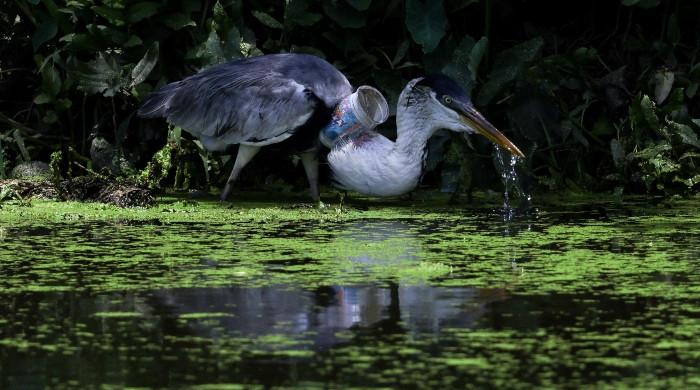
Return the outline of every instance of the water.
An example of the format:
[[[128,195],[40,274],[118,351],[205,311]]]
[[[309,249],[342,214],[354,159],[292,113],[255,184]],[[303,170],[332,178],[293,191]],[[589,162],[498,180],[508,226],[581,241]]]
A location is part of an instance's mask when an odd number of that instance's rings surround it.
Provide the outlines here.
[[[667,206],[631,203],[571,202],[538,205],[539,212],[510,219],[510,234],[504,236],[502,215],[490,205],[462,209],[396,207],[372,203],[371,210],[338,217],[314,217],[315,210],[294,212],[272,209],[263,212],[221,208],[222,217],[199,218],[207,210],[172,211],[169,205],[137,221],[115,218],[83,218],[67,212],[47,219],[32,219],[41,202],[29,209],[4,207],[0,224],[0,388],[176,387],[215,384],[251,386],[451,388],[614,387],[648,388],[695,387],[700,383],[700,219],[697,201]],[[25,213],[13,220],[7,213]]]
[[[532,197],[530,193],[526,191],[516,170],[519,158],[509,152],[494,144],[494,161],[496,169],[500,173],[502,182],[504,186],[504,199],[502,211],[504,222],[509,223],[519,213],[527,213],[531,207],[532,201]],[[520,206],[516,208],[511,205],[511,198],[514,195],[519,198]]]

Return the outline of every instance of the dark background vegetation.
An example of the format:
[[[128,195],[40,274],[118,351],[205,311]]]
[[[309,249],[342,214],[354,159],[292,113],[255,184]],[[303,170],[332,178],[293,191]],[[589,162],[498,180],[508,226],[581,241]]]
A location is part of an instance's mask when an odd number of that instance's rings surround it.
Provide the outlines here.
[[[519,169],[531,187],[540,191],[602,191],[618,193],[689,194],[700,188],[700,101],[697,97],[700,80],[700,2],[692,0],[527,1],[523,0],[337,0],[239,1],[0,0],[0,178],[9,176],[15,164],[35,160],[50,162],[55,178],[81,175],[128,176],[158,188],[210,188],[224,181],[231,163],[227,156],[208,153],[178,129],[169,129],[164,121],[143,120],[133,114],[141,101],[157,86],[186,77],[207,66],[246,56],[283,52],[304,52],[321,56],[341,69],[355,86],[367,84],[380,88],[392,104],[409,79],[439,70],[455,78],[470,89],[476,105],[528,155]],[[485,140],[438,134],[430,144],[429,171],[422,185],[448,190],[497,189],[501,185],[493,163],[493,149]],[[276,154],[273,148],[256,159],[245,172],[242,186],[305,187],[305,178],[290,156]]]

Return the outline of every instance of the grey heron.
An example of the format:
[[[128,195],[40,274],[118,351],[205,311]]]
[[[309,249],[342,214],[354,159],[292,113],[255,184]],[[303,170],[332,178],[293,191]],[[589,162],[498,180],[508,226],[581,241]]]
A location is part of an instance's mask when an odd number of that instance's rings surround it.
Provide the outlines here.
[[[138,112],[141,117],[161,117],[199,138],[205,148],[219,152],[234,144],[239,144],[238,155],[221,196],[222,200],[227,198],[240,172],[263,146],[283,142],[291,143],[299,154],[308,179],[313,200],[319,202],[318,174],[319,132],[330,120],[334,108],[344,98],[354,92],[352,86],[342,73],[323,59],[305,54],[271,54],[247,58],[211,67],[184,79],[161,87],[145,100]],[[376,196],[392,196],[407,193],[417,186],[422,173],[427,141],[434,132],[442,128],[458,132],[479,133],[518,156],[523,156],[522,152],[475,109],[467,93],[453,80],[443,75],[435,75],[411,80],[399,97],[397,111],[397,138],[395,142],[370,129],[363,129],[341,136],[327,156],[335,184],[340,188]]]

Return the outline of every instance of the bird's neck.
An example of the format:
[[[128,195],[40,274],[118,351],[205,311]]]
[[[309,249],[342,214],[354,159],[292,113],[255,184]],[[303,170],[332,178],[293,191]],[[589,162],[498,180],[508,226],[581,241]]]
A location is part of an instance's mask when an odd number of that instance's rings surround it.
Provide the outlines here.
[[[426,151],[428,140],[439,128],[431,121],[429,113],[424,112],[424,106],[420,104],[407,105],[402,96],[398,104],[396,117],[397,125],[397,137],[393,152],[400,155],[410,161],[419,163],[422,166]]]

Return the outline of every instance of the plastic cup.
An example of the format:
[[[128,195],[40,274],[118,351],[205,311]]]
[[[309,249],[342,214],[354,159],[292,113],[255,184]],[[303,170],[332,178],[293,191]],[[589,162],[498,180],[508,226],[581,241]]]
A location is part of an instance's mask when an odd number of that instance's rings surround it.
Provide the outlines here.
[[[320,132],[320,139],[322,144],[329,148],[332,148],[340,136],[362,129],[372,129],[385,121],[389,115],[389,108],[386,100],[378,90],[369,86],[360,86],[355,92],[342,100],[336,107],[333,113],[331,121]]]

